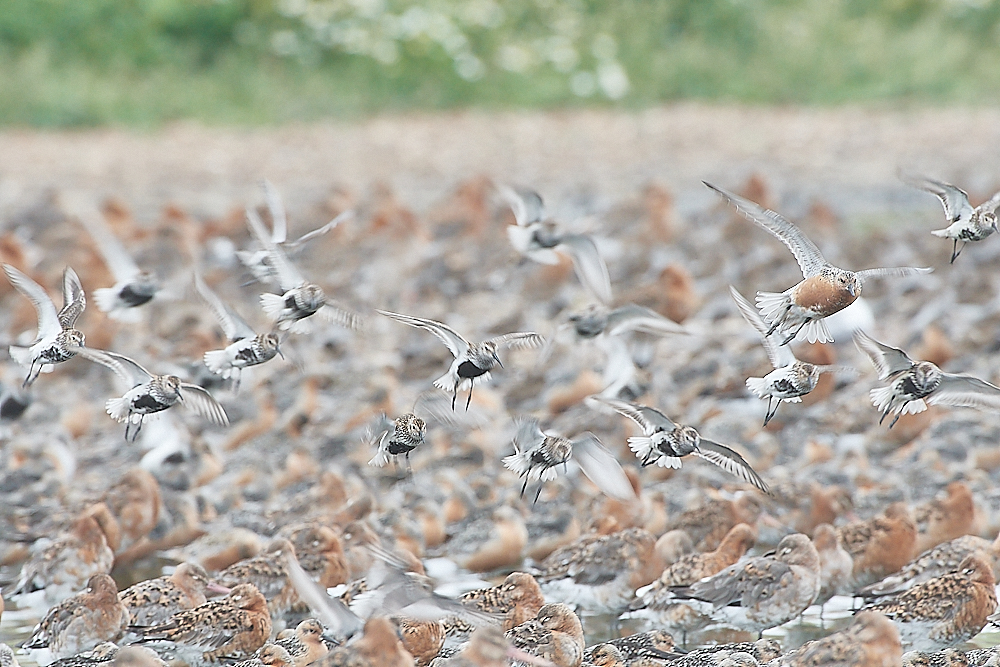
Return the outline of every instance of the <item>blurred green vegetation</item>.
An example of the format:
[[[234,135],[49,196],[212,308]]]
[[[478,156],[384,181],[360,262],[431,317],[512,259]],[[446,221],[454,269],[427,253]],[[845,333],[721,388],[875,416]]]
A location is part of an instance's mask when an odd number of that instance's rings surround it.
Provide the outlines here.
[[[731,102],[829,104],[847,103],[996,104],[1000,81],[1000,0],[454,0],[0,0],[0,125],[71,126],[116,123],[150,127],[172,119],[194,119],[211,123],[255,124],[354,116],[380,111],[611,105],[633,108],[682,99]]]

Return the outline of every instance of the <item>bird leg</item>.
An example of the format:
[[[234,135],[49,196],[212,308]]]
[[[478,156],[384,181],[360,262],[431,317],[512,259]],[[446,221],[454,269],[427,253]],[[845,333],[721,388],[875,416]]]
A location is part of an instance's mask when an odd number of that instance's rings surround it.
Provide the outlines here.
[[[456,383],[454,388],[453,395],[452,408],[454,412],[455,410],[459,383]]]
[[[896,415],[892,422],[891,423],[888,428],[891,429],[899,419],[902,416],[903,412],[901,409]]]
[[[774,397],[768,396],[768,406],[766,414],[763,423],[763,427],[766,427],[768,423],[775,413],[777,408],[774,409],[774,412],[772,412],[772,398]]]
[[[797,336],[802,330],[811,320],[805,319],[799,327],[789,336],[780,344],[782,345],[786,345],[796,338]]]
[[[765,335],[765,336],[769,336],[773,334],[784,321],[790,311],[791,305],[790,303],[785,309],[784,313],[780,317],[776,318]]]
[[[471,403],[471,399],[473,391],[474,384],[470,381],[470,387],[468,396],[467,400],[466,411],[468,411]]]
[[[539,480],[539,485],[534,499],[532,504],[533,506],[538,503],[537,502],[540,496],[541,491],[543,486],[543,482]]]
[[[526,471],[524,475],[524,482],[520,493],[520,497],[523,498],[526,488],[528,481],[528,476]]]
[[[962,250],[957,248],[957,243],[958,239],[954,239],[953,248],[953,252],[951,258],[950,263],[954,263]],[[963,242],[963,250],[965,245]]]

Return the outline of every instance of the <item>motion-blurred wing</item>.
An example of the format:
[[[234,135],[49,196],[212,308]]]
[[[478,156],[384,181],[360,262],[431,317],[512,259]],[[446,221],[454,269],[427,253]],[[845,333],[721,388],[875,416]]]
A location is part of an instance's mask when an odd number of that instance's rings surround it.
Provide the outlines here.
[[[912,368],[914,363],[904,351],[880,343],[861,330],[857,330],[854,334],[854,339],[857,347],[869,357],[879,374],[879,379],[884,380],[895,374]]]
[[[695,450],[694,454],[718,466],[727,472],[751,484],[765,493],[770,493],[767,485],[759,475],[743,458],[739,453],[726,446],[701,437],[698,450]]]
[[[595,435],[588,431],[573,439],[573,458],[587,477],[604,493],[613,498],[624,501],[636,500],[635,492],[629,480],[615,456],[603,445]]]
[[[41,286],[25,274],[11,265],[3,264],[3,268],[10,282],[20,293],[31,301],[37,313],[38,325],[37,340],[58,335],[62,329],[52,300]]]

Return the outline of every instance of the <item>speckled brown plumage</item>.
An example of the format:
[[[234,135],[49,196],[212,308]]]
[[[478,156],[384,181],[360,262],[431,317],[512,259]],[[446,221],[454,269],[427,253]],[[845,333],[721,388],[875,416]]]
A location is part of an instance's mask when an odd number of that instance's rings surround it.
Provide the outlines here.
[[[507,576],[503,582],[496,586],[470,591],[459,597],[462,603],[484,612],[493,614],[504,615],[503,629],[507,630],[528,620],[535,617],[545,601],[541,589],[533,576],[523,572],[514,572]]]
[[[565,604],[558,603],[544,605],[535,618],[511,629],[504,634],[515,647],[529,654],[541,657],[551,661],[558,667],[579,667],[582,661],[584,646],[584,637],[582,625],[573,610]]]
[[[123,634],[129,622],[129,613],[119,600],[117,588],[112,578],[104,573],[90,577],[86,590],[65,600],[48,611],[27,642],[22,645],[26,648],[39,648],[48,647],[55,658],[64,657],[90,649],[105,641],[114,641]]]
[[[286,549],[294,550],[290,542],[284,539],[277,539],[272,541],[261,555],[235,563],[218,574],[217,581],[224,586],[232,588],[241,583],[252,583],[266,599],[270,613],[274,617],[281,616],[300,600],[298,595],[288,578],[287,571],[282,553]]]
[[[330,650],[322,637],[325,630],[322,624],[317,619],[306,619],[298,624],[294,629],[286,630],[279,634],[274,643],[288,651],[296,667],[304,667],[325,655]]]
[[[295,664],[292,657],[286,649],[279,645],[271,643],[266,643],[257,650],[252,658],[235,663],[232,667],[291,667]]]
[[[902,650],[899,633],[890,621],[880,614],[861,611],[849,627],[819,640],[808,642],[798,649],[787,654],[772,664],[776,667],[897,667],[901,664]]]
[[[420,621],[412,619],[401,618],[396,620],[399,635],[404,647],[413,657],[418,667],[424,667],[437,656],[444,643],[445,637],[445,628],[441,621],[436,620],[428,621]]]
[[[173,614],[186,609],[191,609],[206,602],[206,594],[211,581],[202,566],[190,563],[181,563],[171,575],[142,581],[119,593],[119,598],[129,611],[132,625],[146,626],[167,622]],[[220,588],[219,592],[226,591]]]
[[[373,617],[366,622],[363,635],[359,640],[344,646],[334,648],[313,665],[317,667],[415,667],[415,659],[405,648],[396,633],[394,625],[384,617]]]

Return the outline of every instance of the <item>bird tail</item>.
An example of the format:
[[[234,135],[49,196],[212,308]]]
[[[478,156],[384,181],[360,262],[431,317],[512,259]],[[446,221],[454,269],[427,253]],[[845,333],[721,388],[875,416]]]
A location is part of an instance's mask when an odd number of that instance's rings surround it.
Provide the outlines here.
[[[273,321],[277,321],[285,307],[283,295],[268,293],[262,293],[259,298],[260,304],[267,317]]]
[[[98,308],[103,312],[108,313],[116,308],[118,300],[118,291],[113,288],[101,288],[93,290],[93,297]]]
[[[628,438],[628,446],[636,455],[641,460],[646,460],[653,451],[655,447],[651,437],[647,436],[633,436]]]
[[[32,363],[31,351],[28,348],[11,345],[9,348],[9,355],[15,362],[25,367],[30,367]]]
[[[376,454],[372,459],[368,461],[369,465],[380,468],[385,466],[388,462],[389,455],[388,452],[388,442],[387,433],[383,432],[382,437],[380,438]]]
[[[833,342],[833,339],[829,332],[823,319],[814,319],[807,323],[797,337],[799,339],[804,339],[811,343],[819,342],[820,343]]]
[[[206,367],[214,373],[222,376],[223,378],[228,379],[232,374],[232,370],[231,361],[228,353],[225,349],[208,351],[203,355],[203,360]]]
[[[885,412],[889,407],[893,400],[895,393],[891,386],[889,387],[878,388],[870,390],[870,396],[874,406],[876,407],[879,412]]]
[[[511,455],[504,457],[502,461],[505,467],[512,471],[519,476],[525,476],[530,472],[532,467],[531,458],[531,450],[526,450],[522,451],[515,448],[515,453]]]
[[[106,405],[106,410],[109,415],[119,423],[127,421],[130,416],[130,410],[128,402],[124,397],[114,397],[107,400]]]
[[[749,390],[759,398],[766,398],[771,395],[769,389],[769,383],[763,378],[751,377],[746,379],[746,385]]]
[[[937,230],[932,230],[931,232],[934,236],[942,238],[949,238],[949,233],[947,228],[943,229]]]
[[[780,319],[791,304],[790,294],[784,293],[757,292],[756,299],[756,303],[761,313],[762,318],[769,326],[773,325],[776,320]]]

